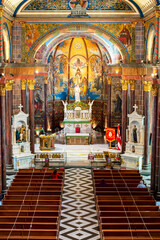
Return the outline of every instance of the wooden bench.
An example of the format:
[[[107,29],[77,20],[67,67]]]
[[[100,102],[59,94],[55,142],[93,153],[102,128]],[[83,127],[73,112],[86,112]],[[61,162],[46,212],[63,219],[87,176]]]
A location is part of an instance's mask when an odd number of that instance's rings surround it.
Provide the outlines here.
[[[57,171],[60,175],[59,179],[50,179],[50,176],[53,170],[37,170],[31,169],[27,170],[25,169],[19,171],[13,181],[0,207],[0,239],[59,239],[59,228],[61,209],[62,197],[64,181],[64,170]]]
[[[106,170],[93,170],[93,182],[97,213],[100,230],[100,235],[102,240],[131,240],[138,239],[143,240],[148,239],[160,239],[160,214],[153,198],[149,193],[147,188],[136,188],[140,180],[142,179],[138,171],[112,170],[114,171]],[[101,180],[104,179],[106,183],[104,187],[101,186]]]

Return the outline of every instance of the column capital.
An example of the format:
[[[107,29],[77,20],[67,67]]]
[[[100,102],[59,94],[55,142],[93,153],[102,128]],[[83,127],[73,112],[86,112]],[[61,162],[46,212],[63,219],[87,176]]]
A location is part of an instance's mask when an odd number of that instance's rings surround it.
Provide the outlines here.
[[[134,28],[135,28],[137,24],[137,22],[132,22],[131,24],[133,29]]]
[[[130,90],[134,91],[135,89],[135,80],[129,80],[130,86]]]
[[[34,90],[34,86],[36,82],[36,80],[34,79],[29,80],[27,81],[28,83],[29,90]]]
[[[5,84],[0,84],[0,96],[5,96],[6,92],[6,88]]]
[[[14,80],[7,80],[6,83],[6,91],[12,91],[13,90],[13,86]]]
[[[145,92],[148,92],[152,90],[152,81],[143,81],[144,89]]]
[[[111,85],[112,77],[111,76],[107,76],[107,81],[109,85]]]
[[[121,80],[122,86],[122,90],[123,90],[127,91],[128,89],[128,85],[129,81],[127,80]]]
[[[20,23],[21,27],[25,27],[25,22],[23,21],[18,22]]]
[[[160,10],[158,9],[156,9],[155,12],[156,18],[159,18],[160,16]]]
[[[26,90],[26,85],[27,81],[28,80],[24,79],[22,80],[21,81],[21,90]]]
[[[158,91],[159,87],[158,84],[153,84],[152,87],[152,93],[153,97],[159,96],[158,95]]]
[[[46,77],[44,77],[44,84],[47,84],[48,82],[48,76]]]

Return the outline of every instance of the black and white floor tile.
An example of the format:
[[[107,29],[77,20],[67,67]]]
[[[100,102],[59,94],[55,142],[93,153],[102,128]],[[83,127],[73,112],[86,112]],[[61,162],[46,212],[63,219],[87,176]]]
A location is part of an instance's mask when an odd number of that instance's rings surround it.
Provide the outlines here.
[[[69,168],[71,169],[66,169],[65,174],[65,182],[63,195],[62,206],[61,218],[60,225],[60,232],[59,239],[62,240],[99,240],[100,238],[98,227],[98,223],[93,192],[93,186],[91,173],[91,169],[77,168]]]

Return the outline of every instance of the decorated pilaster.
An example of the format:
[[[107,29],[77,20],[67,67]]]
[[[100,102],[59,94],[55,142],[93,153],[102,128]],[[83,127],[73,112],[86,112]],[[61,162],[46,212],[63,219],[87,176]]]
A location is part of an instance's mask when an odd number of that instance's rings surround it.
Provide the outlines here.
[[[31,153],[34,153],[34,127],[35,129],[34,122],[34,87],[36,80],[28,80],[29,96],[29,121],[30,131],[30,135]]]
[[[111,126],[111,84],[112,78],[113,77],[109,76],[107,78],[108,88],[107,89],[108,93],[107,91],[108,99],[108,104],[107,119],[107,127],[110,128]]]
[[[133,111],[133,107],[135,104],[135,81],[133,80],[131,80],[129,81],[130,85],[130,100],[129,113],[131,114]]]
[[[156,133],[156,161],[155,178],[155,195],[157,200],[160,200],[160,84],[159,82],[158,94],[158,98],[157,115],[157,127],[155,127]]]
[[[26,105],[26,85],[27,81],[28,80],[24,79],[22,80],[21,81],[21,102],[23,106],[23,112],[26,113],[27,112]]]
[[[148,169],[149,165],[149,146],[150,130],[150,95],[152,88],[152,81],[143,81],[144,89],[144,102],[145,100],[144,104],[145,112],[144,110],[145,116],[145,126],[144,143],[144,156],[143,169],[146,170]]]
[[[122,85],[122,153],[124,153],[125,149],[126,136],[127,122],[127,101],[128,85],[129,81],[127,80],[123,80],[121,81]]]
[[[7,168],[12,167],[12,140],[11,127],[12,123],[11,119],[13,107],[13,86],[14,80],[7,80],[6,83],[6,133],[7,149],[7,157],[6,162]]]
[[[5,193],[6,187],[6,155],[7,157],[6,150],[6,129],[5,112],[5,97],[6,91],[5,84],[0,84],[0,107],[1,111],[0,112],[1,128],[1,159],[2,157],[1,164],[1,171],[2,177],[1,175],[2,183],[2,192]]]
[[[45,112],[44,127],[45,132],[47,132],[48,127],[47,120],[47,114],[48,116],[47,111],[47,89],[48,77],[45,77],[44,80],[44,100],[45,104],[44,108]]]
[[[155,31],[156,29],[155,34],[155,61],[158,62],[159,62],[159,18],[160,14],[159,9],[156,9],[155,14],[156,14],[156,18]]]
[[[151,161],[151,193],[153,193],[154,195],[155,189],[155,178],[156,162],[156,127],[154,126],[157,126],[157,114],[158,98],[158,84],[154,84],[152,88],[153,101],[152,118],[152,144]]]
[[[0,5],[0,62],[1,64],[4,60],[3,51],[3,20],[2,22],[3,14],[3,5]]]

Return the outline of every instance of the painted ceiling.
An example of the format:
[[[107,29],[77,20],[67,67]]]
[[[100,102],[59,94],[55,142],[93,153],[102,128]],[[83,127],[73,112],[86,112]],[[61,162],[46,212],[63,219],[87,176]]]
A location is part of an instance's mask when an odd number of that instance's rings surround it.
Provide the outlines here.
[[[119,10],[117,9],[124,10],[128,10],[132,8],[136,8],[139,12],[141,16],[146,14],[152,9],[154,9],[155,5],[159,5],[159,0],[100,0],[102,1],[96,0],[88,0],[88,10],[112,10],[114,9]],[[55,10],[53,9],[54,7],[56,11],[57,5],[59,6],[62,5],[60,10],[69,8],[69,0],[68,1],[64,0],[0,0],[0,4],[2,1],[5,8],[5,9],[9,11],[12,15],[14,15],[23,9],[26,8],[26,10],[32,9],[41,11],[44,10]],[[62,2],[62,4],[58,3]]]

